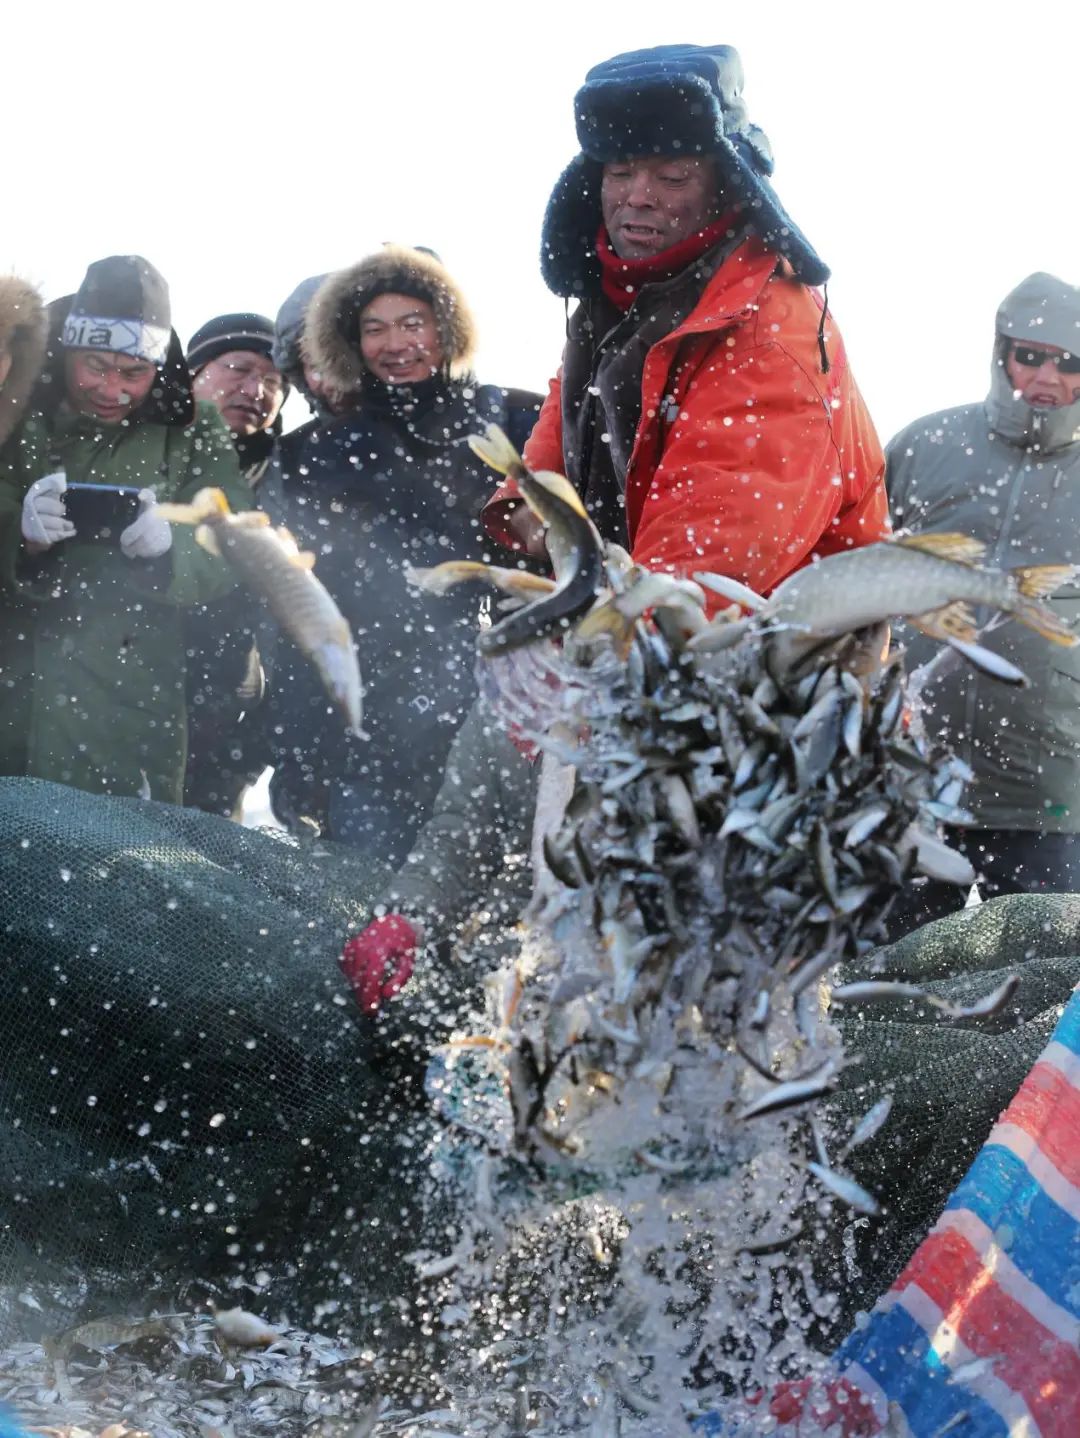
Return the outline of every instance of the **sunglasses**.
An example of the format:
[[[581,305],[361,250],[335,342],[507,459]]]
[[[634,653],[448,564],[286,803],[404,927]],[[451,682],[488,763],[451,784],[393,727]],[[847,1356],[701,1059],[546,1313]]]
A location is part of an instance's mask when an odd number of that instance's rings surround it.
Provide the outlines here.
[[[1068,353],[1054,353],[1024,345],[1014,343],[1012,347],[1012,357],[1017,364],[1023,367],[1038,369],[1048,361],[1052,362],[1061,374],[1075,375],[1080,374],[1080,356]]]

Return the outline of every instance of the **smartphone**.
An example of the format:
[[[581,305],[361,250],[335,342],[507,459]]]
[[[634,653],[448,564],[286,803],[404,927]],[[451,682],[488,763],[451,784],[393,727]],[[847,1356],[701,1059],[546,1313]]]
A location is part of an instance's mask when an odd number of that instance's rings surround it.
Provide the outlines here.
[[[75,528],[77,540],[85,542],[117,542],[121,532],[137,518],[140,512],[139,488],[131,486],[117,486],[76,482],[68,484],[63,494],[66,516]]]

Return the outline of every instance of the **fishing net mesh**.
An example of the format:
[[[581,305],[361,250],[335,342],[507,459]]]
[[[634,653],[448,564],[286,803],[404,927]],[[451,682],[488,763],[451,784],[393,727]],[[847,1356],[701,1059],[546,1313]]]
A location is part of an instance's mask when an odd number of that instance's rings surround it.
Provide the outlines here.
[[[1080,977],[1080,895],[1030,894],[997,899],[930,924],[842,971],[844,981],[911,979],[934,995],[965,1005],[987,994],[1013,972],[1020,976],[1019,988],[1009,1004],[991,1018],[948,1023],[924,1003],[910,1000],[880,1002],[840,1013],[840,1025],[852,1062],[830,1107],[848,1123],[888,1093],[894,1101],[887,1122],[873,1141],[853,1151],[847,1165],[858,1180],[881,1200],[883,1217],[834,1226],[828,1239],[840,1298],[833,1335],[840,1338],[856,1309],[868,1307],[892,1282],[926,1233],[1044,1047]]]
[[[55,1328],[52,1306],[102,1305],[109,1287],[151,1284],[166,1275],[206,1273],[221,1281],[231,1269],[255,1281],[263,1264],[314,1278],[327,1290],[342,1281],[341,1267],[312,1256],[318,1234],[350,1229],[334,1255],[361,1271],[373,1266],[372,1220],[399,1205],[407,1116],[420,1110],[421,1066],[389,1022],[376,1026],[359,1015],[334,962],[348,926],[365,923],[387,874],[337,845],[297,843],[280,833],[252,831],[209,815],[150,802],[97,797],[31,779],[0,781],[0,1338],[39,1322]]]
[[[117,1294],[203,1273],[222,1283],[230,1272],[256,1284],[286,1275],[307,1304],[353,1309],[385,1300],[401,1310],[420,1224],[440,1221],[420,1181],[433,1125],[424,1096],[425,1057],[467,999],[474,974],[415,983],[376,1026],[359,1016],[334,963],[347,928],[365,923],[386,884],[386,872],[339,847],[241,828],[217,817],[149,802],[95,797],[33,780],[0,780],[0,1338],[58,1326],[54,1308],[101,1311]],[[1037,1056],[1080,973],[1080,896],[1004,898],[939,922],[846,969],[844,979],[904,977],[958,1002],[978,998],[1014,968],[1023,979],[1010,1008],[987,1022],[941,1023],[923,1004],[890,1002],[841,1016],[853,1061],[830,1105],[845,1125],[889,1091],[894,1109],[878,1136],[849,1156],[854,1176],[883,1199],[884,1219],[818,1226],[813,1262],[841,1279],[841,1301],[829,1340],[888,1284],[925,1232]]]

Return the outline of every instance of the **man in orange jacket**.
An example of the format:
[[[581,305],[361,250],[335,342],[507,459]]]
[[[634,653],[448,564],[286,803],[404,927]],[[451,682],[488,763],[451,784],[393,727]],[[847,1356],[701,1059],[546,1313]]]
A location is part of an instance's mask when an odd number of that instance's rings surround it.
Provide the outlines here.
[[[577,299],[561,367],[523,454],[530,467],[564,472],[575,483],[604,538],[622,544],[644,565],[683,574],[702,570],[723,573],[764,594],[812,558],[879,540],[889,533],[882,450],[824,303],[810,286],[824,283],[829,272],[784,211],[766,178],[771,169],[768,142],[747,120],[739,58],[730,47],[668,46],[618,57],[592,69],[574,104],[582,152],[557,183],[544,222],[541,270],[555,294]],[[419,943],[417,926],[396,911],[375,921],[347,944],[342,963],[364,1009],[370,1013],[409,979]],[[544,550],[543,531],[508,482],[485,507],[483,522],[497,540],[539,556]]]
[[[843,343],[816,286],[828,279],[827,269],[785,212],[767,179],[772,167],[768,141],[747,118],[739,57],[729,46],[677,46],[626,53],[593,68],[574,103],[581,150],[557,183],[545,216],[541,261],[544,278],[555,294],[580,301],[569,322],[563,361],[524,453],[530,468],[562,471],[574,482],[604,537],[629,547],[636,562],[672,572],[717,571],[765,593],[812,558],[878,540],[889,532],[881,446],[849,368]],[[483,512],[487,531],[506,545],[542,554],[542,531],[508,482]]]

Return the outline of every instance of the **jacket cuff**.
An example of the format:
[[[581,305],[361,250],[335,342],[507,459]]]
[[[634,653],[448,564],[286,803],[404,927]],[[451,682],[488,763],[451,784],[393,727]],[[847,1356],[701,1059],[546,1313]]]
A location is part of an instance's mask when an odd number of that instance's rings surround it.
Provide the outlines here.
[[[515,481],[509,480],[503,483],[481,511],[481,520],[486,533],[493,539],[504,547],[524,553],[524,547],[509,528],[509,520],[514,511],[524,503]]]

